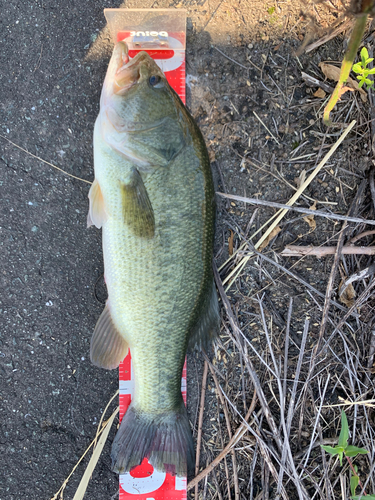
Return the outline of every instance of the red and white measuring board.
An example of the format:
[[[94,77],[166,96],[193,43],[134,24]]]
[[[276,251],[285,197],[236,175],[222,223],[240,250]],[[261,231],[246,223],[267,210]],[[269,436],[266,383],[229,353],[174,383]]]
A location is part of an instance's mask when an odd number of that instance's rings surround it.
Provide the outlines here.
[[[174,476],[167,473],[155,471],[145,458],[141,465],[126,473],[119,476],[119,500],[186,500],[186,478]],[[182,42],[185,38],[185,33],[168,33],[168,49],[146,49],[129,50],[129,57],[133,58],[140,50],[145,50],[155,61],[163,71],[169,83],[185,104],[186,100],[185,89],[185,50]],[[134,374],[132,368],[131,354],[129,353],[119,367],[119,390],[120,422],[126,412],[132,398],[134,389]],[[120,31],[117,35],[117,41],[133,41],[129,31]],[[186,405],[186,361],[182,375],[182,384],[181,388],[184,401]]]

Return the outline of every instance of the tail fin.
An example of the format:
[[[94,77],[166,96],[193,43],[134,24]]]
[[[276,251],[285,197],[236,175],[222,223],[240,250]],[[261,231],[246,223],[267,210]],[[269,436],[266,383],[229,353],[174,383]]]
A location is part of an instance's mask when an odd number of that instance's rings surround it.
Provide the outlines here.
[[[149,460],[150,464],[158,471],[171,473],[172,475],[185,476],[194,466],[194,446],[190,427],[184,403],[181,401],[181,407],[175,412],[164,413],[156,415],[138,411],[131,405],[125,414],[113,443],[111,455],[112,459],[112,470],[120,474],[129,471],[134,467],[140,464],[145,457]]]

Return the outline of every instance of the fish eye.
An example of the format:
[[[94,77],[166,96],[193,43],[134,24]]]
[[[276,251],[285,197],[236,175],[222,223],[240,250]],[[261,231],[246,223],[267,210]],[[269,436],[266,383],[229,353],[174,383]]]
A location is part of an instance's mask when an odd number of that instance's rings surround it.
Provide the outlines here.
[[[161,87],[163,83],[161,77],[158,75],[152,75],[149,79],[149,84],[153,87],[159,88]]]

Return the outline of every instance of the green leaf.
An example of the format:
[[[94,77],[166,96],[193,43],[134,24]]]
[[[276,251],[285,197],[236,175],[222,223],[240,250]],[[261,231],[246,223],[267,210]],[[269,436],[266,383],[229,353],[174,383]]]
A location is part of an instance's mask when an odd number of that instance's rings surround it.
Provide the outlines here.
[[[348,423],[346,415],[344,411],[342,411],[341,416],[341,429],[338,442],[338,446],[339,446],[345,449],[346,448],[348,443],[349,433]]]
[[[354,64],[352,68],[353,72],[359,74],[357,73],[362,73],[363,71],[362,66],[358,63],[356,64]]]
[[[375,68],[371,68],[373,69],[368,70],[368,74],[370,75],[371,74],[375,74]]]
[[[334,456],[334,455],[338,454],[341,450],[341,448],[337,447],[333,447],[326,445],[321,445],[322,448],[327,452]]]
[[[358,85],[359,89],[360,88],[364,85],[365,81],[366,80],[361,80]]]
[[[268,8],[267,12],[268,12],[269,15],[272,15],[275,11],[275,6]]]
[[[370,58],[366,59],[366,65],[367,65],[375,59],[373,58]]]
[[[359,448],[355,446],[351,445],[348,445],[345,449],[345,455],[349,457],[353,457],[357,455],[358,454],[367,454],[368,452],[369,451],[363,448]]]
[[[353,496],[353,500],[359,500],[361,498],[363,500],[363,499],[370,500],[375,500],[375,495],[365,495],[367,496],[362,495],[364,496],[359,497],[361,496]]]
[[[372,84],[372,80],[371,80],[367,78],[364,79],[366,80],[364,80],[367,85],[371,85]]]
[[[350,479],[350,483],[351,495],[353,496],[355,495],[355,491],[359,483],[359,476],[355,475],[352,475]]]
[[[366,64],[366,60],[368,59],[369,55],[367,50],[366,47],[363,47],[360,54],[361,56],[361,60],[364,67]]]

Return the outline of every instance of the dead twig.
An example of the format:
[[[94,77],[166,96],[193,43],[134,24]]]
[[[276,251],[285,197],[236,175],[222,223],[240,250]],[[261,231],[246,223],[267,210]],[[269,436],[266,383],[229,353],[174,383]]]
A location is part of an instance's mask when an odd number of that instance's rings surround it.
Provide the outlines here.
[[[307,208],[302,208],[270,201],[252,198],[243,197],[235,195],[218,192],[215,193],[218,195],[230,199],[256,205],[261,205],[265,206],[278,208],[286,210],[292,210],[300,213],[324,217],[330,219],[346,221],[348,222],[363,223],[371,225],[375,225],[375,220],[368,220],[361,218],[328,213],[318,210],[311,210]]]
[[[367,278],[371,276],[375,273],[375,264],[373,264],[368,267],[357,273],[352,275],[347,279],[345,281],[342,285],[340,289],[340,295],[344,294],[347,287],[352,283],[361,279],[363,279]]]
[[[253,113],[254,115],[258,120],[269,133],[274,140],[279,146],[280,144],[280,142],[278,140],[260,118],[254,110]]]
[[[47,161],[42,158],[35,155],[10,140],[6,137],[0,134],[1,139],[2,138],[11,144],[15,147],[26,153],[36,159],[50,166],[63,173],[63,174],[91,185],[92,183],[93,182],[78,177],[71,174],[67,172],[53,164]]]
[[[350,18],[342,23],[342,24],[332,31],[318,40],[312,43],[305,48],[305,53],[308,53],[329,41],[330,40],[334,38],[341,33],[351,26],[353,22],[354,21]]]
[[[287,245],[284,249],[280,254],[282,256],[297,256],[299,257],[308,255],[313,256],[320,258],[328,255],[332,255],[336,253],[336,247],[332,246],[320,247],[309,246],[305,246]],[[366,247],[344,246],[341,253],[348,255],[375,255],[375,246]]]
[[[356,300],[352,306],[348,309],[346,313],[335,327],[333,331],[323,347],[319,354],[321,355],[325,351],[332,339],[335,335],[345,323],[352,313],[361,307],[361,306],[368,298],[373,293],[372,290],[375,286],[375,279],[373,279],[362,293]]]
[[[282,450],[282,443],[280,433],[270,410],[261,385],[259,378],[250,358],[248,355],[245,359],[245,363],[247,367],[264,414],[273,434],[273,437],[277,444],[279,449]],[[237,340],[239,334],[244,338],[243,334],[238,327],[228,299],[226,295],[215,262],[213,266],[215,281],[221,298],[228,316],[229,321],[233,332]]]
[[[370,344],[369,349],[368,355],[367,368],[371,369],[374,363],[375,345],[375,329],[372,329],[371,332]]]
[[[221,388],[213,368],[209,365],[212,377],[213,377],[219,399],[223,408],[225,418],[226,422],[229,439],[232,439],[232,433],[228,411],[226,403],[222,393]],[[235,500],[239,500],[240,496],[239,488],[238,475],[236,455],[233,448],[231,451],[233,466],[233,472],[235,491]]]
[[[373,203],[374,210],[375,212],[375,185],[374,178],[375,166],[373,166],[370,171],[369,180],[371,195]]]
[[[348,241],[348,245],[352,245],[359,240],[367,236],[369,236],[375,234],[375,230],[368,230],[370,231],[365,231],[356,236],[352,238]]]
[[[333,87],[322,81],[302,71],[301,74],[302,79],[303,79],[308,86],[313,87],[319,87],[323,89],[326,93],[333,93],[334,89]]]
[[[318,338],[310,359],[310,363],[307,376],[307,381],[304,387],[301,409],[301,416],[303,415],[307,397],[307,390],[306,390],[314,372],[317,358],[320,353],[327,322],[329,309],[331,304],[331,297],[335,278],[341,256],[341,252],[343,247],[344,241],[348,227],[346,222],[344,222],[343,227],[340,233],[334,260],[327,285],[320,328]],[[349,210],[349,214],[356,213],[358,210],[367,181],[363,180],[358,189],[354,200]],[[302,420],[300,420],[300,430],[301,428]]]
[[[198,475],[189,482],[187,486],[187,492],[191,489],[209,474],[231,450],[241,438],[246,431],[248,426],[243,422],[238,428],[232,438],[220,454]],[[254,390],[252,402],[248,411],[244,419],[247,424],[249,419],[255,408],[257,401],[256,391]]]
[[[202,378],[202,382],[200,403],[200,407],[198,425],[197,444],[196,451],[196,455],[195,474],[197,475],[199,471],[200,455],[201,442],[202,434],[202,430],[204,410],[205,397],[207,380],[208,370],[208,364],[206,360],[204,364],[204,369]],[[198,483],[195,487],[195,498],[198,499]]]
[[[102,435],[106,436],[102,445],[96,449],[100,455],[101,450],[104,445],[105,440],[108,434],[110,428],[113,422],[113,420],[119,411],[119,407],[117,407],[110,418],[104,423],[100,430],[85,451],[75,465],[68,476],[64,481],[62,485],[55,495],[50,499],[53,500],[63,499],[63,492],[70,478],[93,445],[95,448],[98,436]],[[89,465],[91,467],[92,459],[96,460],[96,457],[93,456],[90,461]]]
[[[287,455],[289,459],[288,465],[292,472],[293,479],[297,489],[299,497],[302,500],[309,497],[303,485],[302,485],[295,466],[292,455],[289,438],[290,424],[288,429],[287,424],[285,420],[285,416],[283,404],[280,404],[280,415],[281,425],[284,435],[284,446],[282,450],[282,455],[281,464],[278,477],[278,486],[277,493],[281,493],[282,483],[282,479],[285,468]],[[258,302],[262,319],[263,327],[272,361],[279,391],[280,400],[284,400],[284,394],[281,382],[280,368],[277,364],[268,330],[263,308],[262,301],[258,297]],[[306,319],[304,338],[306,338],[308,329],[309,322]],[[293,414],[293,410],[289,407],[288,419],[291,418],[289,414]],[[296,373],[295,382],[297,382],[299,378],[299,373],[298,378]],[[303,350],[301,346],[302,355],[300,356],[302,362],[303,354]]]
[[[243,68],[244,69],[249,70],[250,68],[242,64],[226,55],[226,54],[219,49],[213,45],[211,45],[211,49],[212,48],[220,53],[221,55],[235,64]]]
[[[249,431],[256,439],[259,446],[260,451],[271,473],[275,480],[279,479],[278,478],[277,472],[275,467],[271,459],[271,453],[278,461],[278,458],[271,448],[261,439],[259,430],[257,434],[257,432],[253,430],[251,426],[247,423],[234,406],[224,392],[223,394],[232,408],[243,421],[243,422]],[[284,499],[284,500],[288,500],[288,496],[284,487],[285,486],[281,486],[281,493]]]
[[[317,295],[323,298],[326,296],[314,287],[309,283],[295,273],[291,271],[269,257],[259,252],[254,252],[264,260],[271,263],[285,273],[292,277],[299,282],[312,291]],[[348,310],[343,306],[337,302],[332,300],[331,303],[336,307],[341,310],[345,312]],[[355,312],[353,316],[358,316]]]

